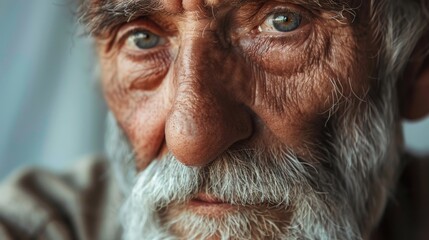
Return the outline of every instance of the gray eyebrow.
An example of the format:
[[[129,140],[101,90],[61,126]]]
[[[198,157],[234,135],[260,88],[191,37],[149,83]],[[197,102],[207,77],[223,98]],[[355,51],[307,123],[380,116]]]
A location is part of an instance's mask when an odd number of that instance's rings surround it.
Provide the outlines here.
[[[83,24],[87,33],[96,37],[100,37],[105,33],[107,33],[122,23],[131,21],[137,18],[160,12],[169,13],[163,11],[162,0],[97,0],[83,0],[78,10],[79,22]],[[343,6],[348,5],[346,2],[353,2],[353,0],[279,0],[283,2],[288,2],[313,6],[313,8],[342,10],[348,10]],[[262,1],[260,0],[231,0],[223,2],[225,3],[241,5],[242,3],[253,1]]]
[[[78,7],[78,12],[79,22],[84,25],[86,33],[95,36],[99,36],[116,26],[122,23],[131,21],[136,18],[157,12],[162,10],[162,6],[159,0],[122,0],[124,1],[112,0],[98,1],[86,0]]]
[[[125,22],[129,22],[137,18],[146,16],[150,14],[155,14],[162,11],[165,15],[170,13],[164,11],[162,0],[97,0],[99,1],[91,0],[80,0],[84,2],[81,3],[78,9],[79,22],[84,25],[86,32],[87,33],[96,37],[100,37],[104,33]],[[262,1],[260,0],[229,0],[222,3],[225,4],[233,4],[238,5],[248,1]]]

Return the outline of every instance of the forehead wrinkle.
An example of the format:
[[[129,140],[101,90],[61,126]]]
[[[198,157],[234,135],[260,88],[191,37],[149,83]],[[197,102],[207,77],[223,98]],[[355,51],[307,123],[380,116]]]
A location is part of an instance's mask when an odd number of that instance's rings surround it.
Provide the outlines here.
[[[139,12],[145,13],[145,14],[156,11],[159,11],[161,7],[161,0],[110,0],[106,1],[102,1],[105,2],[101,4],[101,8],[104,8],[108,10],[116,12],[120,15],[121,13],[125,15],[134,13]]]
[[[124,22],[128,22],[138,17],[144,16],[157,11],[161,10],[160,0],[107,0],[101,1],[87,0],[80,5],[78,10],[79,22],[82,23],[90,34],[98,37],[107,31],[107,32],[116,26]]]
[[[294,4],[306,6],[312,6],[313,8],[317,8],[321,10],[331,10],[340,8],[346,6],[350,5],[351,0],[277,0],[277,1],[285,3],[289,3]]]
[[[143,12],[150,13],[160,11],[161,9],[165,9],[165,6],[170,4],[174,1],[179,4],[174,5],[183,5],[183,1],[187,0],[108,0],[106,1],[97,1],[96,7],[117,13],[117,14],[121,14],[121,10],[124,15],[134,12]],[[299,4],[306,5],[316,5],[321,7],[321,8],[329,6],[331,7],[336,6],[343,5],[347,5],[351,0],[276,0],[279,2]],[[232,5],[236,6],[251,2],[269,2],[269,0],[202,0],[195,0],[204,2],[203,6],[213,7],[217,7],[227,5]]]
[[[226,6],[239,8],[243,5],[253,3],[259,3],[263,4],[267,2],[277,2],[287,4],[293,4],[302,6],[313,10],[320,11],[334,12],[343,17],[343,12],[347,12],[355,16],[356,12],[360,7],[359,7],[362,3],[363,0],[224,0],[219,3],[217,0],[204,0],[209,3],[213,1],[216,1],[216,4],[206,5],[212,9]]]
[[[173,0],[107,0],[101,1],[87,0],[79,7],[80,22],[86,26],[86,30],[92,35],[99,36],[103,33],[110,30],[121,23],[128,22],[136,18],[159,13],[170,15],[182,14],[179,12],[175,12],[167,11],[165,4]],[[327,10],[341,10],[348,6],[353,0],[276,0],[280,2],[296,4],[310,7],[314,9]],[[205,3],[202,10],[211,11],[215,8],[227,6],[239,7],[247,3],[256,2],[269,2],[262,0],[197,0]],[[183,0],[177,0],[181,7]]]

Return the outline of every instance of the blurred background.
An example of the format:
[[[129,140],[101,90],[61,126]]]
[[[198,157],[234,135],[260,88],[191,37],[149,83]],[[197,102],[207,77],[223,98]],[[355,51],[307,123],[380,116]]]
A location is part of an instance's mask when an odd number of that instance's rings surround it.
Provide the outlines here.
[[[102,99],[97,81],[95,59],[91,41],[82,35],[82,31],[75,23],[71,1],[61,0],[40,0],[36,1],[18,0],[0,0],[0,179],[16,168],[23,165],[39,165],[58,170],[66,168],[85,155],[102,152],[103,147],[104,123],[106,112],[106,107]]]
[[[37,1],[15,0],[0,0],[0,180],[18,167],[28,165],[36,165],[55,170],[61,170],[70,166],[76,161],[86,155],[103,152],[104,122],[106,114],[106,107],[102,99],[97,80],[95,58],[91,40],[81,34],[82,30],[76,25],[70,0],[41,0]],[[429,153],[429,119],[418,123],[404,123],[406,143],[408,148],[418,153]]]

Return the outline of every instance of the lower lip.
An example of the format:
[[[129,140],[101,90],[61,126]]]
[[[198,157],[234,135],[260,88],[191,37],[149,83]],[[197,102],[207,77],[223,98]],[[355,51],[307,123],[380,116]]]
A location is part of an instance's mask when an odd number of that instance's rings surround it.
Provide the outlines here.
[[[203,200],[197,199],[193,199],[189,202],[188,207],[188,209],[198,214],[212,216],[219,216],[223,214],[228,211],[230,211],[236,208],[236,206],[227,203],[221,202],[208,202]]]

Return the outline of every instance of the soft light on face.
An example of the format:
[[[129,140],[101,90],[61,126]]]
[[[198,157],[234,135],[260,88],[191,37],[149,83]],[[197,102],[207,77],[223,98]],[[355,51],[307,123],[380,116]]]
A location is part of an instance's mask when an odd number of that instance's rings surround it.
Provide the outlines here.
[[[172,15],[161,12],[142,17],[120,26],[108,36],[108,41],[99,44],[103,71],[103,85],[109,105],[129,138],[139,157],[138,165],[143,167],[163,153],[162,149],[168,149],[184,164],[192,166],[202,166],[212,161],[226,150],[234,146],[253,147],[260,145],[287,145],[301,155],[311,158],[320,142],[313,142],[323,134],[325,123],[331,113],[331,107],[341,101],[338,91],[346,98],[355,98],[367,93],[369,88],[370,60],[365,52],[367,40],[356,37],[362,35],[351,24],[333,20],[334,13],[316,11],[311,5],[300,5],[271,1],[237,5],[222,4],[216,8],[193,11]]]
[[[369,29],[365,20],[352,22],[353,16],[338,15],[344,5],[316,4],[312,1],[263,1],[212,3],[208,6],[197,1],[185,1],[182,5],[162,0],[158,10],[116,26],[99,38],[98,44],[103,76],[103,88],[110,108],[133,150],[136,167],[141,173],[124,208],[125,236],[131,239],[147,236],[162,238],[178,235],[186,239],[206,237],[229,238],[261,238],[266,237],[296,239],[357,239],[368,234],[380,214],[374,214],[374,208],[382,208],[385,198],[384,188],[390,186],[395,175],[383,164],[386,159],[398,154],[390,149],[394,143],[388,140],[396,130],[393,120],[393,112],[382,112],[380,103],[388,94],[382,89],[374,88],[376,75]],[[188,209],[187,205],[203,193],[232,206],[232,210],[212,217],[207,208]],[[397,160],[394,156],[390,168],[395,169]]]

